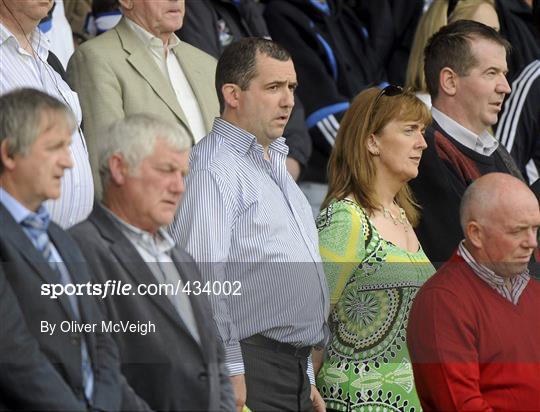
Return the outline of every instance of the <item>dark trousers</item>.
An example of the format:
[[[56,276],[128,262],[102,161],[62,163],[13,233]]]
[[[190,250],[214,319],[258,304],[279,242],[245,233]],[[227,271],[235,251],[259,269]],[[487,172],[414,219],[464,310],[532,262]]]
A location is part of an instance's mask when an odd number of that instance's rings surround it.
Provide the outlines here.
[[[245,378],[247,390],[247,399],[246,404],[253,412],[274,411],[314,411],[310,400],[311,386],[307,374],[307,357],[299,358],[289,354],[277,352],[271,349],[241,342],[241,346],[245,371]]]

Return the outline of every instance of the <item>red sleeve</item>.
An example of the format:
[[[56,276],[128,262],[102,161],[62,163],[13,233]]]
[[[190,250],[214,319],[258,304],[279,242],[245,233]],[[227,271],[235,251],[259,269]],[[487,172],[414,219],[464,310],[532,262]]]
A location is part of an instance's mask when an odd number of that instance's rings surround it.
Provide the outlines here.
[[[410,316],[407,334],[407,341],[412,362],[416,388],[424,411],[457,411],[470,410],[488,412],[494,411],[482,396],[479,386],[480,377],[476,339],[478,328],[474,313],[474,306],[466,303],[452,292],[441,288],[430,288],[421,291],[414,302]]]

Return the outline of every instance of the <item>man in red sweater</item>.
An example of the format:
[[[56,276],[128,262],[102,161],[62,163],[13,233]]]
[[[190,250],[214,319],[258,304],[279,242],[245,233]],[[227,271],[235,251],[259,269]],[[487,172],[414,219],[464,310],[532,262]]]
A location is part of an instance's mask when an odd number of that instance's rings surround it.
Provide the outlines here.
[[[469,186],[463,197],[460,210],[461,224],[465,237],[452,257],[419,291],[412,308],[409,321],[407,341],[413,365],[416,386],[424,411],[540,411],[540,283],[529,277],[527,265],[537,242],[537,231],[540,224],[539,204],[534,195],[524,183],[508,174],[490,173],[479,178]]]

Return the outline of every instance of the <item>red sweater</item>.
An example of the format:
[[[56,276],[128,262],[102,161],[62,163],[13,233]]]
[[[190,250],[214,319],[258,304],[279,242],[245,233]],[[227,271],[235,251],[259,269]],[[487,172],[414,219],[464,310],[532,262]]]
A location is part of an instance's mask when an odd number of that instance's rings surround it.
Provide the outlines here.
[[[522,294],[517,305],[512,304],[476,275],[460,256],[455,255],[422,287],[415,299],[410,315],[407,336],[408,345],[412,362],[417,391],[424,411],[540,411],[540,282],[531,279]]]

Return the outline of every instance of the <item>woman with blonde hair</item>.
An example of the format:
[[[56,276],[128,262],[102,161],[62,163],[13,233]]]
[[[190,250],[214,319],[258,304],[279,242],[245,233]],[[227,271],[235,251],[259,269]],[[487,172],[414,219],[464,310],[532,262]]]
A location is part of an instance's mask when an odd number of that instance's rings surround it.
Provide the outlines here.
[[[428,40],[434,34],[442,27],[457,20],[473,20],[487,25],[494,28],[499,31],[500,26],[498,17],[496,12],[494,0],[435,0],[421,18],[418,24],[410,53],[406,75],[405,85],[415,91],[420,99],[431,108],[431,100],[427,90],[424,72],[424,50]]]
[[[406,328],[409,310],[416,292],[434,270],[420,246],[413,229],[419,218],[419,211],[406,182],[417,176],[419,163],[426,143],[422,134],[431,117],[427,107],[410,91],[404,91],[395,85],[384,89],[370,88],[357,96],[342,120],[334,148],[329,161],[329,190],[317,222],[320,249],[330,290],[332,308],[329,322],[332,333],[326,356],[317,376],[317,385],[329,409],[342,411],[375,410],[420,411],[420,404],[415,391],[412,370],[406,346]]]

